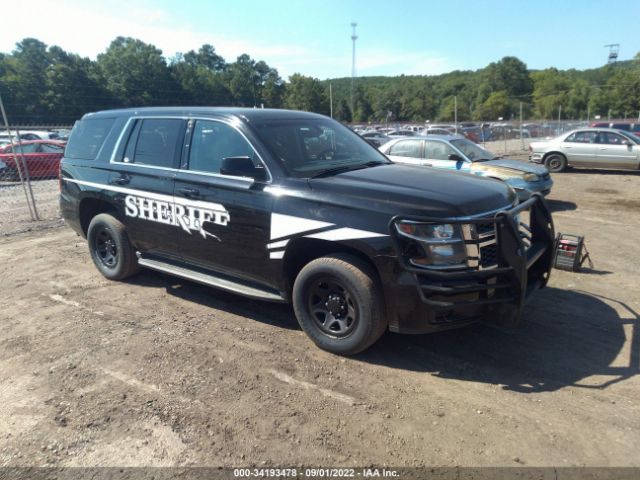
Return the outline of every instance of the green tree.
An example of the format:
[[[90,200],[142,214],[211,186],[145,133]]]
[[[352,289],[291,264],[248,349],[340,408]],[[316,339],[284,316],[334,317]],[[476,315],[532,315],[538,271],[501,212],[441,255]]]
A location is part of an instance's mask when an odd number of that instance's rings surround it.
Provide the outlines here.
[[[161,51],[154,46],[133,38],[117,37],[110,45],[105,53],[98,55],[97,62],[101,75],[105,79],[107,88],[122,106],[153,105],[164,105],[176,103],[175,98],[181,96],[178,88],[171,76]]]
[[[329,102],[324,88],[318,79],[301,75],[295,72],[289,79],[285,92],[284,104],[286,108],[305,111],[320,113],[327,115],[329,114]]]

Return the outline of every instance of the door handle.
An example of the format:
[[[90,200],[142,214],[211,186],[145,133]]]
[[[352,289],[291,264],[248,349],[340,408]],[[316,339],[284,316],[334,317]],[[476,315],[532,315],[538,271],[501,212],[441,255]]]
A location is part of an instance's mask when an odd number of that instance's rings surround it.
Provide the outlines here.
[[[184,196],[193,198],[200,197],[200,193],[198,189],[192,188],[181,188],[180,187],[179,192],[183,194]]]
[[[130,177],[128,177],[122,176],[115,179],[110,180],[110,184],[121,185],[126,185],[130,183]]]

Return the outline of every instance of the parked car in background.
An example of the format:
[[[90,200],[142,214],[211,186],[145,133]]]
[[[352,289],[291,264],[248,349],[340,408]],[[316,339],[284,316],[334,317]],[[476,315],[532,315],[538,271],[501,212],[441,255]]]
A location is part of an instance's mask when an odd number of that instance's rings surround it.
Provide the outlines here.
[[[537,166],[514,160],[503,160],[464,137],[450,136],[427,136],[408,139],[400,139],[392,140],[379,149],[394,162],[428,166],[438,168],[470,173],[503,181],[512,187],[517,193],[520,200],[526,200],[534,193],[540,193],[544,195],[550,193],[553,182],[547,169],[542,166]]]
[[[360,134],[363,138],[376,147],[380,147],[391,139],[389,137],[383,133],[376,131],[368,131]]]
[[[405,129],[397,129],[391,131],[387,133],[387,136],[391,138],[398,138],[415,136],[418,134],[417,133],[411,130]]]
[[[640,134],[640,123],[624,122],[610,122],[592,122],[589,126],[593,128],[611,128],[619,130],[623,130],[628,131],[636,135]]]
[[[421,132],[424,135],[451,135],[455,134],[454,130],[441,127],[428,127]]]
[[[10,144],[0,147],[0,160],[6,164],[3,174],[3,180],[14,180],[19,178],[18,170],[15,163],[14,152],[17,157],[23,155],[30,178],[38,178],[57,177],[60,161],[64,152],[65,143],[63,142],[48,140],[34,140]]]
[[[531,162],[543,164],[552,172],[562,172],[568,167],[594,167],[624,169],[639,169],[640,138],[629,132],[607,128],[583,128],[564,133],[557,137],[547,141],[533,142],[529,145]]]

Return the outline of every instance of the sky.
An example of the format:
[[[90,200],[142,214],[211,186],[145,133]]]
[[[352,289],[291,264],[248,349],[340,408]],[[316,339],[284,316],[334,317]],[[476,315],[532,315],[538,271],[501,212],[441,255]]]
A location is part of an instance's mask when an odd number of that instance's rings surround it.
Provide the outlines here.
[[[134,37],[158,47],[166,58],[209,44],[230,63],[243,52],[276,68],[284,79],[296,72],[321,79],[351,76],[352,59],[351,22],[357,22],[356,71],[357,76],[434,75],[457,70],[476,70],[507,56],[518,56],[530,69],[557,68],[593,68],[606,64],[608,49],[603,45],[620,43],[619,60],[631,59],[640,49],[640,36],[637,32],[640,9],[639,0],[535,0],[312,0],[108,0],[30,0],[6,5],[5,13],[12,13],[0,29],[0,52],[11,52],[22,38],[34,37],[50,45],[57,45],[70,52],[95,59],[118,36]]]

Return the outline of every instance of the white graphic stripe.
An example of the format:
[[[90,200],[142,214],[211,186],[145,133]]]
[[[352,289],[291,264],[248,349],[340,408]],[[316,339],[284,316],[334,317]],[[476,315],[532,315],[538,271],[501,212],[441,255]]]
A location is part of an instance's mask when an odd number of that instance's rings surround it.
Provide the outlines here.
[[[332,226],[335,224],[305,218],[280,214],[272,213],[271,218],[271,239],[286,237],[312,230],[315,230],[326,227]]]
[[[120,193],[139,196],[150,199],[167,202],[171,202],[176,204],[198,208],[212,209],[226,212],[225,206],[214,202],[208,202],[188,199],[181,197],[175,197],[171,195],[161,194],[118,186],[95,183],[68,178],[62,179],[65,181],[95,188],[103,189]]]
[[[318,239],[336,241],[380,237],[385,237],[389,235],[367,231],[349,228],[340,228],[314,234],[306,235],[307,238],[314,238]]]
[[[282,259],[283,257],[285,252],[284,251],[280,251],[278,252],[270,252],[270,259]]]
[[[276,249],[285,247],[288,243],[289,241],[288,239],[286,240],[280,241],[271,243],[267,245],[267,248],[270,249]]]

